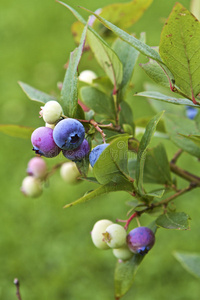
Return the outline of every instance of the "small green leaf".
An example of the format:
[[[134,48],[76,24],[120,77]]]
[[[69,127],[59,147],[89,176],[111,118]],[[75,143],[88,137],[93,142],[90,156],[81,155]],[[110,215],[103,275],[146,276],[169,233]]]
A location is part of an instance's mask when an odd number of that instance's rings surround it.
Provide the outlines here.
[[[188,118],[179,116],[178,118],[173,114],[165,114],[164,119],[166,130],[172,142],[185,151],[196,157],[200,158],[200,147],[195,144],[192,140],[185,137],[186,136],[193,135],[197,134],[198,136],[199,131],[198,127],[194,121],[189,119]]]
[[[189,220],[190,218],[186,213],[182,212],[170,212],[172,213],[167,213],[160,216],[156,219],[156,225],[167,229],[184,230],[188,230],[189,228]]]
[[[174,252],[174,255],[175,257],[179,262],[185,270],[186,270],[193,275],[198,278],[200,278],[200,254],[192,253],[186,253]]]
[[[179,134],[182,136],[192,141],[199,147],[200,147],[200,135],[191,135]]]
[[[144,169],[144,182],[147,183],[154,183],[167,185],[171,185],[172,182],[169,164],[166,152],[164,147],[161,143],[155,147],[151,149],[147,152]]]
[[[78,204],[83,203],[103,194],[104,194],[117,191],[125,191],[129,192],[129,193],[133,191],[133,187],[132,183],[122,177],[120,182],[110,182],[107,184],[101,186],[93,191],[92,191],[75,201],[64,206],[64,208],[67,208]]]
[[[124,125],[122,124],[127,124],[131,127],[132,131],[132,134],[134,134],[135,126],[133,120],[133,115],[132,110],[130,106],[127,102],[123,101],[120,104],[120,105],[119,122],[122,127]]]
[[[107,116],[111,119],[115,119],[115,108],[114,104],[113,97],[110,96],[110,97],[106,94],[97,89],[97,88],[89,86],[85,86],[80,89],[80,95],[81,99],[85,105],[92,109],[95,113],[102,115],[106,115]]]
[[[143,91],[145,92],[141,92],[134,95],[137,96],[141,96],[156,100],[163,101],[169,103],[180,105],[185,105],[194,107],[199,108],[200,106],[198,105],[193,104],[189,99],[185,98],[177,98],[168,96],[163,94],[159,92],[153,91]]]
[[[85,42],[87,29],[87,25],[86,25],[83,31],[79,47],[78,47],[72,52],[71,53],[69,62],[67,70],[65,76],[61,92],[61,101],[64,113],[69,117],[73,117],[75,116],[78,104],[78,90],[77,86],[78,80],[78,74],[77,69],[82,55]]]
[[[151,141],[153,135],[156,129],[156,127],[164,112],[164,111],[161,112],[156,115],[156,116],[151,119],[147,126],[144,134],[141,140],[138,151],[136,167],[136,184],[140,195],[144,195],[145,193],[143,186],[143,180],[145,159],[146,159],[147,148],[149,145]]]
[[[105,26],[112,31],[123,40],[129,44],[137,50],[144,55],[162,63],[163,63],[161,59],[159,54],[156,51],[146,44],[142,42],[126,32],[114,25],[110,22],[91,11],[82,7],[85,10],[92,14]]]
[[[158,84],[159,84],[166,87],[170,87],[170,82],[174,80],[174,76],[172,74],[167,68],[167,67],[162,64],[160,64],[157,62],[151,59],[150,59],[148,63],[142,64],[140,64],[140,65],[147,75]]]
[[[96,59],[107,75],[110,79],[113,84],[114,85],[118,88],[120,85],[122,81],[123,75],[123,67],[121,62],[115,51],[98,35],[90,26],[87,35],[87,40],[93,52]]]
[[[115,299],[117,300],[121,298],[122,296],[126,294],[133,284],[135,277],[137,271],[139,267],[145,256],[140,255],[135,253],[131,259],[127,261],[123,261],[119,260],[118,261],[116,265],[114,278],[115,282]],[[155,222],[152,222],[148,227],[155,233],[156,233],[157,229]]]
[[[4,125],[0,125],[0,132],[1,132],[5,134],[10,136],[19,138],[30,139],[31,137],[32,132],[36,129],[29,127],[28,127],[17,125],[6,124]]]
[[[115,295],[116,299],[120,299],[124,294],[126,294],[133,284],[136,272],[137,272],[138,268],[144,257],[144,256],[137,254],[135,254],[130,260],[126,261],[118,261],[116,265],[114,278],[115,282]]]
[[[122,40],[118,38],[114,43],[112,47],[116,53],[119,57],[123,65],[123,78],[117,95],[118,99],[118,103],[119,103],[123,100],[124,96],[125,93],[129,83],[130,83],[133,73],[134,68],[140,52],[135,49],[130,45]],[[143,41],[145,40],[145,36],[146,35],[142,34],[140,40]]]
[[[80,173],[83,177],[86,177],[89,169],[89,159],[88,155],[79,161],[75,161],[77,167]]]
[[[199,45],[200,35],[200,24],[198,20],[185,8],[178,2],[174,7],[164,27],[161,35],[160,48],[160,54],[164,62],[173,74],[174,76],[176,85],[193,101],[200,91],[200,80],[199,82],[200,74],[200,49]]]
[[[149,7],[153,0],[144,0],[136,1],[138,0],[133,0],[126,3],[116,3],[108,5],[102,8],[100,13],[101,17],[107,19],[114,24],[119,27],[124,29],[129,27],[138,21],[140,17],[144,14],[145,10]],[[95,21],[94,22],[94,29],[101,32],[103,31],[103,27]]]
[[[45,103],[51,100],[58,100],[53,96],[49,95],[36,89],[25,83],[19,81],[19,84],[23,91],[25,92],[29,99],[42,103]]]
[[[128,142],[129,136],[123,136],[125,137],[120,137],[115,139],[111,141],[109,146],[102,152],[95,164],[93,170],[94,174],[96,178],[100,184],[105,184],[111,181],[113,181],[118,180],[118,176],[125,174],[123,173],[128,174],[127,162],[128,158],[127,156],[128,154]]]

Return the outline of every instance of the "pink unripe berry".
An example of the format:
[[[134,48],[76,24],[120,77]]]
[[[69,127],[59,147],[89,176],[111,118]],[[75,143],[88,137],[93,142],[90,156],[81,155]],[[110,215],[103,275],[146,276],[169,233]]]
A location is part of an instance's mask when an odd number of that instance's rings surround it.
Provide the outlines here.
[[[31,159],[28,164],[27,171],[28,175],[33,176],[37,178],[43,179],[46,176],[47,172],[47,166],[45,161],[40,157],[35,157]]]

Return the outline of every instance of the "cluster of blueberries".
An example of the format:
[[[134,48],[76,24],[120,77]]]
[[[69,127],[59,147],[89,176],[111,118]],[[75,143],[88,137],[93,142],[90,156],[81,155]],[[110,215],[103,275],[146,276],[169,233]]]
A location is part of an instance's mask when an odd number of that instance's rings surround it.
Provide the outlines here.
[[[125,228],[118,224],[116,224],[109,220],[104,219],[96,222],[91,232],[92,241],[96,247],[103,250],[112,249],[114,256],[123,261],[129,260],[134,254],[138,254],[143,256],[148,253],[148,252],[153,246],[155,242],[155,236],[153,232],[150,228],[146,227],[137,227],[132,230],[127,234]]]
[[[63,117],[63,111],[61,105],[56,101],[52,100],[49,101],[41,108],[40,115],[45,122],[45,126],[40,127],[33,131],[31,138],[33,149],[38,156],[36,160],[31,161],[31,170],[29,165],[27,171],[28,175],[24,180],[21,189],[26,196],[37,197],[42,193],[42,182],[45,181],[45,176],[47,175],[46,162],[40,157],[43,156],[49,158],[56,157],[61,151],[65,157],[73,162],[73,163],[63,166],[62,167],[61,173],[66,181],[71,182],[69,178],[70,174],[68,176],[63,172],[72,172],[75,177],[81,176],[74,162],[80,161],[88,155],[91,166],[93,167],[102,152],[109,144],[105,143],[97,146],[90,152],[90,146],[85,136],[85,129],[81,122],[75,119]],[[38,175],[40,168],[44,168],[45,170],[44,174]]]

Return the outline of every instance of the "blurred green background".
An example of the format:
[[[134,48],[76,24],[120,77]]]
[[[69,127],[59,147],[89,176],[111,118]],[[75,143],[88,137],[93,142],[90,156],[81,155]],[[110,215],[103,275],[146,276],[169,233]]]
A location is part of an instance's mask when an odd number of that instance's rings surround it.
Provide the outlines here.
[[[1,142],[0,169],[0,181],[1,185],[0,204],[0,299],[7,300],[16,299],[13,281],[16,276],[20,279],[22,300],[44,300],[113,299],[113,276],[115,259],[110,251],[101,251],[95,248],[91,242],[90,233],[94,223],[101,218],[108,218],[114,221],[117,218],[126,219],[127,207],[123,204],[130,198],[124,193],[115,193],[104,196],[82,205],[66,210],[62,208],[65,204],[74,200],[93,188],[90,184],[83,182],[71,187],[62,181],[58,171],[49,181],[42,196],[36,199],[30,199],[23,196],[20,191],[21,183],[26,174],[27,161],[33,156],[30,141],[10,137],[0,133]],[[16,82],[23,81],[48,93],[58,93],[57,82],[62,81],[65,73],[64,66],[75,46],[70,29],[75,19],[67,9],[52,0],[19,1],[9,0],[1,0],[0,9],[0,106],[1,124],[18,124],[35,127],[42,126],[43,122],[38,117],[39,104],[29,101]],[[159,300],[198,299],[200,292],[199,281],[183,270],[172,254],[174,250],[183,251],[200,252],[199,233],[200,224],[199,213],[199,195],[197,190],[177,200],[177,209],[188,213],[191,217],[191,231],[178,231],[159,230],[157,234],[157,242],[142,264],[136,277],[134,287],[124,296],[124,300]],[[129,30],[138,34],[144,30],[147,34],[147,43],[152,46],[158,45],[162,27],[176,0],[155,0],[140,20]],[[129,91],[129,102],[133,108],[135,119],[154,114],[146,99],[132,97],[134,91],[143,91],[143,81],[150,81],[137,66],[134,75],[134,90]],[[128,1],[100,0],[81,0],[77,1],[67,0],[68,4],[74,6],[80,5],[92,10],[117,2],[124,3]],[[103,74],[98,65],[83,57],[80,66],[80,71],[87,68],[93,69],[98,74]],[[196,172],[197,160],[187,155],[179,161],[183,166]],[[47,161],[49,167],[62,160],[61,156]],[[153,220],[150,216],[142,216],[141,220],[142,226]],[[169,159],[176,149],[174,145],[168,151]],[[190,1],[181,1],[185,7],[189,8]],[[84,16],[88,15],[79,9]]]

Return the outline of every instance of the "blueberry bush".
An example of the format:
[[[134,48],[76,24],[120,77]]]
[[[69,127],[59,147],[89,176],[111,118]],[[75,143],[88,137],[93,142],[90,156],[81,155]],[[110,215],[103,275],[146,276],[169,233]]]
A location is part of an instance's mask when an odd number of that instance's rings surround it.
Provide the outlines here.
[[[89,191],[80,198],[65,205],[65,209],[87,202],[101,195],[125,191],[129,197],[127,204],[127,219],[123,220],[120,216],[113,216],[113,220],[102,219],[97,221],[91,231],[91,239],[96,247],[103,250],[111,250],[116,258],[114,279],[115,291],[115,299],[119,299],[129,291],[133,284],[137,270],[155,243],[160,243],[156,236],[158,230],[189,230],[191,217],[186,212],[176,208],[176,199],[187,193],[189,198],[190,192],[200,186],[200,177],[178,164],[179,158],[187,155],[198,164],[200,157],[200,76],[200,25],[196,14],[199,1],[192,1],[192,13],[180,3],[176,3],[164,25],[158,46],[150,47],[146,42],[145,32],[138,37],[127,31],[143,14],[153,0],[134,1],[109,5],[94,12],[82,7],[83,11],[88,13],[88,19],[84,19],[79,12],[64,2],[57,1],[70,11],[77,20],[72,26],[72,31],[77,47],[70,53],[63,82],[58,84],[60,94],[54,95],[44,93],[24,82],[19,82],[21,88],[31,100],[39,102],[42,106],[39,114],[44,122],[43,126],[35,128],[13,125],[1,125],[1,130],[9,135],[31,139],[34,157],[28,162],[27,175],[22,181],[21,189],[25,196],[38,197],[43,193],[48,179],[58,168],[62,178],[69,184],[76,184],[82,180],[97,184],[97,188]],[[134,69],[138,66],[138,56],[142,56],[147,60],[139,65],[155,84],[144,84],[144,90],[131,95],[145,98],[150,104],[155,113],[153,118],[134,119],[134,111],[127,101],[127,96],[132,90]],[[199,278],[200,254],[175,252],[174,256],[183,266],[188,271]],[[87,54],[94,56],[103,73],[99,76],[93,72],[88,58],[88,69],[79,73],[79,65],[82,57]],[[140,217],[144,214],[150,214],[154,220],[147,226],[141,226]],[[48,160],[57,156],[62,160],[49,170],[47,169]],[[169,157],[165,141],[172,143],[176,150],[171,158]],[[133,220],[137,221],[137,227],[130,229]],[[179,178],[184,181],[184,186],[179,187]]]

